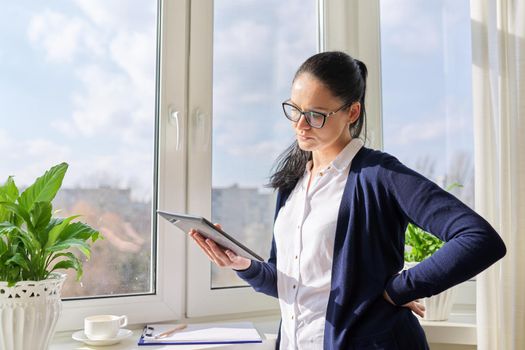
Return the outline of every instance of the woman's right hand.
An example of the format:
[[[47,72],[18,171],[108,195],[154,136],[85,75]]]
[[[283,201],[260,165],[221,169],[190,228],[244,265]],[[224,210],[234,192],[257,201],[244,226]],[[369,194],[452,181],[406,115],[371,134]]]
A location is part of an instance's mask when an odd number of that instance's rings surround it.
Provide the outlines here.
[[[417,300],[415,300],[400,306],[410,309],[410,310],[415,313],[422,318],[424,317],[425,313],[425,306]],[[393,301],[385,290],[383,294],[384,299],[388,301],[391,305],[398,306]]]
[[[231,251],[220,246],[212,240],[204,237],[195,230],[191,230],[189,234],[197,244],[203,252],[207,255],[210,260],[220,267],[224,267],[231,268],[235,270],[244,270],[250,267],[251,263],[251,260],[240,256]],[[217,228],[221,229],[220,224],[214,224]]]

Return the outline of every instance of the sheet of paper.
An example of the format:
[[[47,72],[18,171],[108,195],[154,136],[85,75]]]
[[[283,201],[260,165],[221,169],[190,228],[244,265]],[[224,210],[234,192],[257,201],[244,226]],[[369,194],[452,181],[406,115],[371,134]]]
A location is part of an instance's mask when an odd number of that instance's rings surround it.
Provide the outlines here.
[[[213,324],[189,324],[186,328],[175,333],[167,337],[159,339],[155,339],[155,335],[165,332],[175,327],[175,324],[162,324],[148,325],[154,328],[151,337],[144,337],[143,342],[148,343],[210,343],[215,342],[220,343],[248,341],[263,341],[251,322],[243,322],[241,323]]]

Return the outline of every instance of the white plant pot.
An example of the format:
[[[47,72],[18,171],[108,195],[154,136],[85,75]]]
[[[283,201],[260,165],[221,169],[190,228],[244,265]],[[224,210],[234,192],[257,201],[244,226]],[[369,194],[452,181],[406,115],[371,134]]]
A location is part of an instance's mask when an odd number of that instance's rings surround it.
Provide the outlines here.
[[[0,349],[7,350],[42,350],[47,349],[54,334],[56,324],[62,309],[60,294],[62,286],[66,278],[65,274],[52,273],[49,279],[38,281],[21,281],[12,287],[8,287],[6,282],[0,282]]]

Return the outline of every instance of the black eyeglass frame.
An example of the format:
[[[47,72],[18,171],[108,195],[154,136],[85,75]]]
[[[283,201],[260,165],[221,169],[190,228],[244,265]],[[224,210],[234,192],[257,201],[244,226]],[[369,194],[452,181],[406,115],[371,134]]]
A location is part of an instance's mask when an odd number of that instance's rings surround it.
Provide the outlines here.
[[[287,119],[293,122],[298,122],[303,114],[307,122],[310,127],[318,129],[322,128],[325,124],[327,118],[352,105],[354,103],[347,103],[343,105],[335,111],[327,113],[320,112],[312,110],[310,111],[303,111],[298,107],[293,104],[287,100],[282,103],[283,111]],[[320,126],[316,126],[312,125],[309,119],[313,117],[312,114],[316,114],[323,117],[323,120]],[[295,109],[299,112],[299,117],[295,120],[290,117],[286,112],[286,105]],[[310,117],[307,115],[310,114]]]

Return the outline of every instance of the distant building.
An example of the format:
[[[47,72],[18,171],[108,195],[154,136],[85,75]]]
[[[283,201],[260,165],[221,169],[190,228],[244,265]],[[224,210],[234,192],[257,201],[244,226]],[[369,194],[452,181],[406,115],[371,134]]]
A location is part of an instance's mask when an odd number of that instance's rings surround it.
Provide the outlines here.
[[[228,188],[212,188],[212,221],[220,223],[225,231],[229,233],[243,242],[257,253],[264,257],[268,257],[271,244],[271,239],[273,231],[273,220],[275,205],[275,193],[262,193],[256,188],[251,188],[239,187],[236,183]]]
[[[97,188],[62,188],[53,201],[53,206],[54,210],[61,209],[69,211],[79,202],[84,202],[95,208],[99,212],[111,212],[116,213],[122,217],[125,221],[130,222],[135,229],[142,234],[151,235],[151,217],[152,211],[151,202],[137,202],[132,200],[130,188],[121,189],[106,186],[102,186]],[[84,213],[74,213],[82,215]]]

